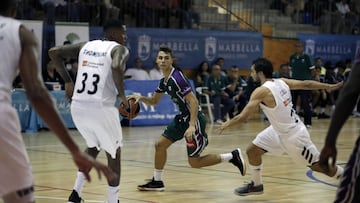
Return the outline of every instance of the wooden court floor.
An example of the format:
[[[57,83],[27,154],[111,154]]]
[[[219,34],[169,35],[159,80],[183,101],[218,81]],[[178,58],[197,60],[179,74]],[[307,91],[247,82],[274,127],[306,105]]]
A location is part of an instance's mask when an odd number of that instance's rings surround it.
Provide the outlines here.
[[[296,165],[286,155],[278,156],[267,155],[263,157],[264,167],[263,171],[264,195],[241,197],[233,194],[233,190],[250,180],[250,173],[243,177],[239,174],[238,169],[227,163],[222,163],[215,166],[199,169],[193,169],[188,166],[184,140],[173,144],[168,151],[168,158],[164,177],[166,192],[138,192],[136,186],[143,183],[152,176],[153,171],[154,143],[163,130],[164,126],[155,126],[153,127],[123,127],[124,146],[122,150],[122,168],[120,198],[120,202],[129,203],[166,203],[189,202],[193,203],[214,202],[220,203],[225,202],[232,203],[236,202],[253,203],[258,202],[275,203],[279,202],[302,203],[315,202],[320,203],[333,201],[338,181],[317,173],[312,173],[306,167]],[[36,195],[36,201],[42,203],[50,203],[65,202],[73,186],[76,170],[69,154],[50,131],[42,131],[37,134],[23,134],[26,145],[32,165],[35,182]],[[247,146],[259,131],[266,127],[268,123],[253,119],[245,124],[232,129],[219,136],[215,131],[216,127],[208,124],[209,144],[203,154],[229,152],[236,148],[240,147],[244,152]],[[340,164],[345,165],[354,143],[359,133],[360,123],[360,118],[351,118],[346,124],[338,141],[338,160]],[[106,181],[97,179],[96,174],[92,172],[93,181],[85,186],[82,197],[88,202],[102,202],[106,200],[107,186]],[[310,131],[313,141],[320,151],[323,145],[325,135],[330,120],[313,120],[313,127]],[[71,130],[72,136],[81,147],[85,148],[84,141],[76,130]],[[106,160],[103,152],[99,157],[102,162]]]

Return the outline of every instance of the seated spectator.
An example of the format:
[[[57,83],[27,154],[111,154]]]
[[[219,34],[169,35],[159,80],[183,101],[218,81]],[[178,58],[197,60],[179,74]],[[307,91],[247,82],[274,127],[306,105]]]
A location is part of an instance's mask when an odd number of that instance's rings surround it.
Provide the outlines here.
[[[198,67],[196,77],[196,84],[195,82],[196,87],[202,87],[204,82],[206,79],[210,74],[210,70],[209,63],[207,61],[203,61],[203,63],[202,61]]]
[[[69,1],[69,4],[67,4],[67,1],[63,0],[39,0],[41,5],[47,16],[47,24],[54,24],[56,19],[56,14],[58,10],[61,13],[66,15],[66,20],[71,21],[79,21],[79,10],[77,2],[76,0]]]
[[[225,117],[234,106],[234,102],[225,91],[225,89],[228,84],[226,77],[222,76],[221,73],[221,67],[218,65],[214,64],[212,67],[211,73],[204,84],[204,93],[209,94],[214,106],[214,115],[215,119],[214,120],[216,124],[222,124],[225,119]],[[221,108],[221,104],[223,104],[223,108]]]
[[[345,66],[344,77],[344,81],[347,81],[348,77],[349,78],[352,66],[352,61],[349,59],[348,58],[345,62]]]
[[[58,89],[64,90],[64,82],[59,73],[57,73],[56,68],[50,61],[47,66],[47,69],[44,71],[42,73],[43,80],[48,90],[60,90]]]
[[[228,76],[228,83],[229,83],[225,91],[229,96],[229,98],[233,99],[234,103],[235,103],[234,107],[229,111],[229,117],[232,118],[238,114],[243,110],[246,105],[248,101],[244,93],[244,91],[247,85],[246,81],[242,79],[239,75],[239,69],[237,66],[233,66],[230,70],[230,74]]]
[[[276,71],[274,74],[274,78],[290,78],[290,68],[288,64],[281,64],[277,73]]]
[[[199,29],[200,27],[200,14],[194,11],[193,6],[194,1],[192,0],[178,0],[180,5],[179,6],[178,12],[180,15],[180,24],[181,28],[189,29],[196,28],[194,29]],[[194,24],[194,28],[193,26]]]
[[[333,30],[335,34],[350,34],[355,25],[357,20],[356,17],[355,13],[351,11],[349,6],[347,2],[347,0],[341,0],[335,4],[337,9],[336,12],[337,17],[335,18],[334,19],[334,30]]]
[[[133,80],[149,80],[150,78],[148,72],[145,70],[144,69],[142,65],[144,64],[140,58],[136,58],[134,61],[134,67],[132,68],[127,69],[125,73],[125,76],[132,76],[128,79]]]
[[[163,78],[164,77],[160,69],[156,63],[154,61],[154,64],[153,69],[150,70],[149,75],[150,80],[159,80]]]

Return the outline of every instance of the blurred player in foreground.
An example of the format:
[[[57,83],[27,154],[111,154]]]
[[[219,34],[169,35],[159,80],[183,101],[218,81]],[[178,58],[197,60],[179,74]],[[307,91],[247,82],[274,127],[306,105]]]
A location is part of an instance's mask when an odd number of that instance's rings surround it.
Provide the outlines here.
[[[0,5],[0,77],[0,107],[1,111],[0,118],[0,197],[2,197],[5,203],[24,203],[35,202],[34,197],[33,179],[30,165],[20,131],[20,125],[18,116],[16,110],[12,107],[11,98],[12,83],[19,71],[29,100],[33,107],[50,128],[62,142],[71,153],[73,159],[78,168],[85,172],[84,175],[90,181],[89,169],[93,167],[100,173],[104,173],[109,181],[116,179],[116,175],[107,167],[97,162],[89,156],[81,152],[79,148],[71,138],[55,107],[52,99],[42,81],[40,72],[38,71],[37,48],[38,45],[32,32],[27,29],[18,21],[14,19],[16,12],[16,0],[3,0]]]

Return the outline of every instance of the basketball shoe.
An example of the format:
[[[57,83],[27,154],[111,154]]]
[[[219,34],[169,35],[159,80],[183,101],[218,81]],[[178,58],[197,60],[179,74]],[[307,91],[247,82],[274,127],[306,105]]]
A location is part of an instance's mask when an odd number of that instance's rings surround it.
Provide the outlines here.
[[[263,184],[256,186],[254,186],[254,182],[252,180],[251,182],[243,186],[236,189],[235,190],[234,192],[235,194],[240,196],[255,195],[263,194],[264,189],[263,188]]]
[[[244,176],[246,173],[246,164],[244,158],[243,158],[241,150],[239,149],[240,148],[236,149],[231,152],[233,156],[233,158],[228,162],[230,162],[234,165],[239,169],[242,176]]]
[[[77,191],[73,190],[71,194],[68,199],[68,203],[80,203],[85,201],[78,195]]]
[[[141,191],[164,191],[165,189],[165,187],[163,181],[155,181],[153,177],[152,180],[147,183],[143,185],[138,185],[137,189]]]

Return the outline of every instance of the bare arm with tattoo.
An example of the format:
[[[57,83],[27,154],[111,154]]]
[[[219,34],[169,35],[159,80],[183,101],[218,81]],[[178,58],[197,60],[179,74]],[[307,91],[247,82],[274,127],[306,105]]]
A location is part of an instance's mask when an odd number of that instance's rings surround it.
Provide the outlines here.
[[[119,97],[122,101],[126,101],[126,99],[124,89],[124,78],[125,72],[126,62],[129,56],[129,52],[127,48],[125,46],[119,45],[115,47],[114,47],[112,51],[112,74],[115,85],[118,91]],[[128,102],[123,102],[126,108],[128,108]]]
[[[71,58],[77,58],[81,49],[85,44],[87,42],[83,42],[72,45],[69,45],[53,47],[54,48],[49,49],[49,56],[51,60],[51,61],[55,66],[57,71],[65,82],[65,86],[66,98],[71,99],[73,92],[74,87],[74,83],[71,78],[65,66],[65,60]]]

